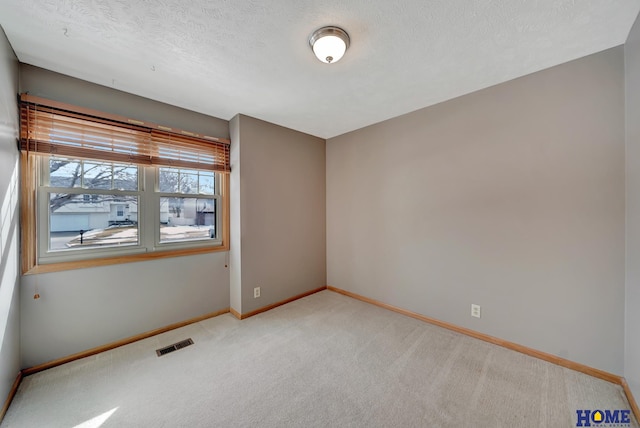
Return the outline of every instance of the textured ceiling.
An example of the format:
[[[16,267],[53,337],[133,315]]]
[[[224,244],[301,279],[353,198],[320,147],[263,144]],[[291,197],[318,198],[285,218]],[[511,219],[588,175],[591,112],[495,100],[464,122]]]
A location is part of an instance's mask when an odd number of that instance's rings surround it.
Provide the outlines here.
[[[640,0],[376,0],[326,0],[320,1],[274,0],[0,0],[0,22],[20,61],[89,81],[225,119],[241,113],[325,138],[331,137],[514,78],[624,43],[640,7]],[[322,64],[313,55],[307,40],[312,31],[324,25],[338,25],[350,34],[351,46],[341,61],[332,65]]]

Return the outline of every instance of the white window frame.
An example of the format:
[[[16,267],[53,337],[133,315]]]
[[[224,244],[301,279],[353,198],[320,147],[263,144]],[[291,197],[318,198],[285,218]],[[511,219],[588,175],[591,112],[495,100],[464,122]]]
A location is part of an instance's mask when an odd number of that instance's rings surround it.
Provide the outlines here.
[[[159,176],[161,167],[152,167],[154,187],[154,212],[158,215],[155,221],[156,229],[153,233],[155,237],[155,248],[161,249],[164,248],[172,248],[177,249],[190,248],[202,246],[212,246],[208,243],[216,243],[212,245],[218,246],[222,245],[222,219],[221,210],[222,204],[221,197],[222,191],[221,184],[222,182],[220,173],[214,173],[214,194],[192,193],[181,193],[161,192],[159,188],[160,179]],[[189,240],[166,242],[161,242],[160,231],[160,214],[161,210],[160,201],[162,197],[185,198],[210,199],[215,201],[216,225],[215,223],[216,238],[208,240]],[[183,170],[188,168],[178,168]]]
[[[205,249],[223,246],[222,180],[221,173],[214,172],[214,194],[184,193],[169,193],[159,192],[159,167],[153,166],[132,165],[138,168],[138,190],[89,189],[84,187],[49,187],[49,156],[39,155],[37,159],[36,195],[37,215],[36,233],[37,239],[37,263],[43,265],[97,259],[101,259],[149,253],[159,253],[176,250]],[[137,216],[138,232],[138,244],[97,248],[49,250],[50,236],[49,193],[84,194],[138,196],[138,212]],[[212,239],[195,239],[166,242],[160,242],[160,197],[198,198],[215,200],[215,225],[216,237]],[[86,161],[106,162],[98,159],[82,159]]]

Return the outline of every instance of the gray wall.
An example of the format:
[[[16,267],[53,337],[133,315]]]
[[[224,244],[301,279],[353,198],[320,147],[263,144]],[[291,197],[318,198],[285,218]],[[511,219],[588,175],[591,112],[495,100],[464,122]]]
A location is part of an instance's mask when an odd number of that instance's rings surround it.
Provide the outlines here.
[[[28,367],[124,338],[229,307],[229,271],[225,266],[226,252],[215,253],[37,275],[22,276],[20,316],[22,367]],[[27,65],[21,65],[21,91],[56,100],[205,134],[228,138],[228,122],[139,97]],[[38,300],[32,299],[36,284],[42,297]]]
[[[21,63],[20,70],[21,91],[29,94],[75,105],[94,109],[104,112],[121,115],[133,119],[153,122],[160,125],[174,127],[185,130],[222,138],[229,138],[229,130],[228,121],[187,110],[107,87],[85,81],[30,65]]]
[[[636,400],[640,400],[640,229],[640,18],[635,22],[625,46],[626,106],[626,153],[627,241],[626,279],[625,360],[624,374],[631,388]]]
[[[19,324],[19,237],[19,211],[18,206],[19,170],[18,153],[16,142],[18,131],[18,115],[16,99],[18,88],[18,61],[2,29],[0,27],[0,208],[0,368],[0,407],[4,404],[13,383],[20,369]]]
[[[618,47],[328,140],[327,145],[327,268],[328,284],[429,316],[619,374],[623,372],[625,226],[624,175],[624,77],[623,47]],[[470,304],[482,305],[482,319],[470,317]]]
[[[231,128],[238,141],[232,141],[232,153],[239,166],[235,190],[232,194],[232,208],[236,207],[231,221],[236,223],[232,230],[231,260],[241,260],[241,274],[232,278],[232,295],[241,293],[241,307],[237,307],[237,299],[232,300],[232,307],[244,314],[265,306],[326,285],[325,140],[239,114],[231,122]],[[253,287],[261,287],[261,298],[253,299]],[[234,245],[239,239],[242,246]]]

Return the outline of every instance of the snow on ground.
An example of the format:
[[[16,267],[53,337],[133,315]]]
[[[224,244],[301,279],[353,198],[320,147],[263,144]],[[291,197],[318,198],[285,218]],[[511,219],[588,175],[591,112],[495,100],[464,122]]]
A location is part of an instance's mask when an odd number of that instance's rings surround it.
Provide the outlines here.
[[[71,248],[76,247],[80,247],[133,244],[137,243],[138,231],[137,227],[131,226],[120,227],[116,226],[103,229],[93,229],[84,233],[81,244],[79,234],[69,241],[66,246]],[[160,228],[161,236],[161,241],[174,241],[198,238],[208,238],[213,228],[212,226],[165,226]]]

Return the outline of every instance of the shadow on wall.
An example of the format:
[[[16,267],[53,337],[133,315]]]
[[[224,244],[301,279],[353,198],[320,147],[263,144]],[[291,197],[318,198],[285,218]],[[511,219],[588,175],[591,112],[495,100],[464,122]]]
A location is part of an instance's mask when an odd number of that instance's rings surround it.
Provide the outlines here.
[[[7,187],[0,191],[0,195],[4,194],[0,211],[0,317],[0,354],[4,358],[5,335],[11,314],[11,306],[14,299],[14,294],[18,292],[17,286],[19,277],[18,230],[18,181],[18,163],[16,159],[13,170],[6,181]]]
[[[4,402],[19,371],[19,311],[18,307],[19,297],[19,214],[18,204],[19,196],[19,165],[17,156],[2,149],[0,156],[0,280],[0,405]],[[4,128],[0,123],[0,141],[8,140]]]

